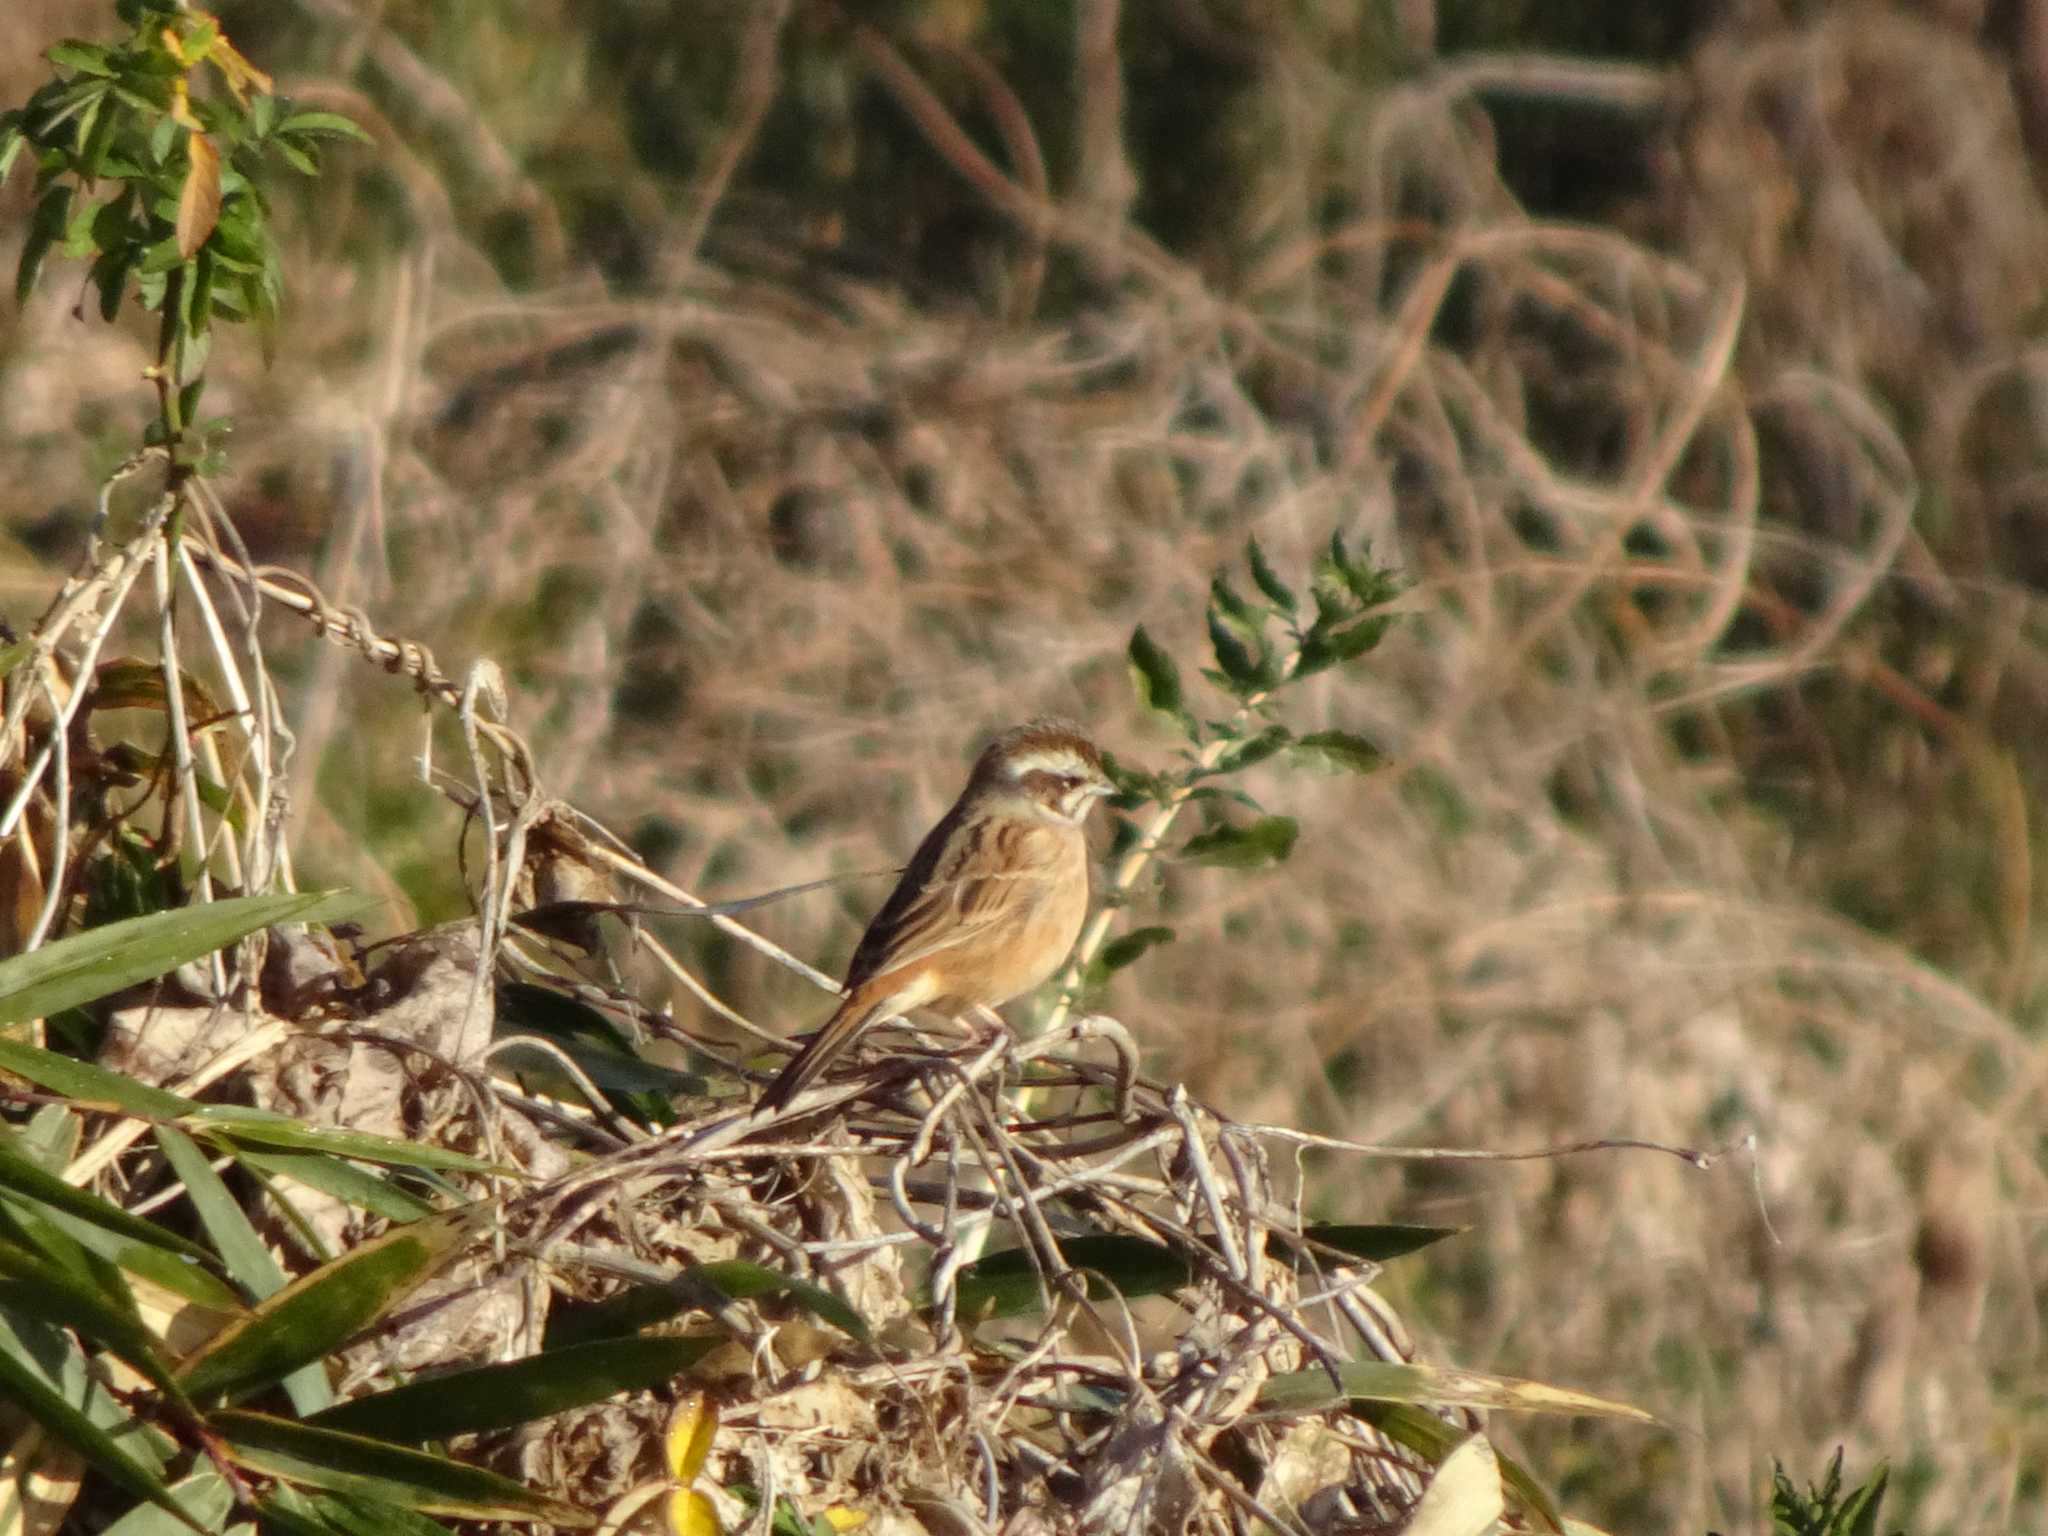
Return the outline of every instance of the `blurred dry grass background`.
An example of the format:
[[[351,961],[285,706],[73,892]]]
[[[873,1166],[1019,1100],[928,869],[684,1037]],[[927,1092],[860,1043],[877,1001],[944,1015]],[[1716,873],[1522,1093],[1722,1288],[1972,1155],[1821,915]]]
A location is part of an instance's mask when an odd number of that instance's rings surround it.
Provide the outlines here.
[[[2048,375],[2036,343],[2048,246],[2033,125],[2040,7],[1676,6],[1625,65],[1534,51],[1511,9],[1260,5],[907,4],[847,15],[826,4],[297,3],[223,8],[229,32],[291,92],[357,117],[379,142],[278,203],[294,291],[273,367],[223,346],[207,407],[237,422],[227,500],[250,544],[444,656],[498,660],[551,791],[606,817],[681,883],[717,896],[883,863],[912,846],[988,729],[1045,706],[1081,717],[1129,759],[1165,745],[1131,703],[1121,649],[1137,621],[1191,661],[1207,582],[1253,535],[1292,572],[1336,529],[1415,575],[1406,618],[1372,661],[1301,688],[1290,724],[1365,732],[1392,760],[1370,781],[1262,769],[1254,789],[1305,831],[1277,872],[1169,871],[1151,898],[1183,939],[1118,977],[1107,1003],[1173,1075],[1233,1113],[1377,1140],[1516,1148],[1611,1134],[1706,1145],[1753,1127],[1774,1244],[1739,1162],[1709,1176],[1631,1155],[1470,1169],[1317,1165],[1318,1215],[1472,1223],[1473,1233],[1391,1273],[1392,1297],[1460,1363],[1631,1398],[1691,1431],[1514,1426],[1571,1507],[1618,1530],[1749,1529],[1773,1455],[1812,1475],[1835,1443],[1896,1463],[1893,1519],[1918,1533],[2024,1529],[2048,1495],[2048,1153],[2035,860],[2048,698]],[[419,708],[393,680],[282,630],[271,642],[293,722],[300,869],[387,894],[391,928],[460,911],[453,812],[415,785]],[[76,322],[61,284],[0,322],[0,461],[10,488],[0,598],[21,625],[80,546],[95,484],[143,420],[141,331]],[[715,937],[683,935],[703,976],[753,1016],[808,1027],[816,1001]],[[93,0],[20,0],[0,46],[0,98],[25,96],[47,40],[107,29]],[[859,885],[771,910],[768,933],[832,969],[872,896]],[[0,240],[17,238],[25,177],[0,194]]]

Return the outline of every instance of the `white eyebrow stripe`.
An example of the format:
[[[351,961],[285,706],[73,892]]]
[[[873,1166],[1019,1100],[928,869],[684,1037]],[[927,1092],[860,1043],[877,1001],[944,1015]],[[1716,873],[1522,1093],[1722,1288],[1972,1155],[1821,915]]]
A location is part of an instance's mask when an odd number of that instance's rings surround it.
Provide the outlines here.
[[[1047,772],[1085,775],[1086,771],[1077,755],[1068,750],[1056,750],[1028,753],[1015,758],[1012,763],[1012,771],[1019,777],[1034,772]]]

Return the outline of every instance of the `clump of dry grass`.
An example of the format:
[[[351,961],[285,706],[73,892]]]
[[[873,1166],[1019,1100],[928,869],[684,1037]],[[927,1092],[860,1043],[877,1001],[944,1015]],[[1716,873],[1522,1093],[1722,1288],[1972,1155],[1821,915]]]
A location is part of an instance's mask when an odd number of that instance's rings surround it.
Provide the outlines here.
[[[2037,499],[2028,310],[2042,264],[2042,221],[1995,69],[1921,23],[1860,21],[1709,48],[1672,92],[1668,249],[1526,218],[1495,180],[1484,122],[1455,79],[1360,92],[1305,62],[1267,129],[1299,152],[1273,156],[1227,283],[1159,251],[1108,197],[1083,215],[962,135],[926,53],[863,33],[862,56],[929,147],[1010,224],[1013,261],[1070,261],[1117,275],[1113,298],[1078,315],[944,313],[752,231],[709,179],[685,208],[716,209],[706,250],[627,299],[570,276],[538,294],[502,291],[431,174],[386,145],[421,237],[393,260],[358,264],[324,241],[360,214],[337,202],[302,235],[310,295],[270,385],[240,387],[241,478],[224,490],[252,539],[294,549],[293,515],[326,532],[309,565],[323,588],[455,653],[497,657],[545,790],[610,820],[679,883],[714,895],[879,863],[912,846],[984,729],[1048,704],[1088,719],[1127,758],[1161,747],[1129,708],[1120,649],[1134,621],[1191,655],[1206,583],[1251,533],[1293,570],[1335,529],[1417,576],[1405,620],[1368,668],[1316,681],[1298,723],[1365,731],[1392,761],[1368,782],[1269,772],[1252,787],[1306,829],[1284,872],[1252,878],[1168,868],[1140,898],[1182,932],[1104,998],[1169,1076],[1237,1119],[1318,1124],[1357,1138],[1518,1147],[1616,1133],[1695,1143],[1754,1127],[1772,1240],[1742,1179],[1702,1181],[1656,1159],[1590,1158],[1510,1173],[1425,1167],[1305,1181],[1308,1213],[1470,1222],[1478,1228],[1396,1298],[1459,1360],[1633,1399],[1701,1431],[1663,1443],[1602,1431],[1591,1512],[1662,1529],[1744,1519],[1769,1457],[1811,1467],[1836,1440],[1922,1468],[1915,1528],[1997,1525],[2048,1457],[2028,1428],[1999,1468],[1980,1455],[2040,1364],[2040,1091],[2027,1025],[2038,1005],[2031,828],[2043,670],[2028,531]],[[415,720],[392,686],[320,651],[300,664],[292,785],[302,860],[383,889],[368,786],[320,781],[322,763],[403,763]],[[704,925],[679,935],[684,1024],[712,1006],[781,1032],[817,1006],[774,959]],[[842,952],[862,902],[776,908],[757,926],[800,956]],[[70,345],[46,310],[10,368]],[[447,907],[457,895],[439,856],[408,894]],[[1538,1429],[1527,1443],[1539,1468],[1573,1452]],[[1349,222],[1326,229],[1317,212],[1336,187]]]

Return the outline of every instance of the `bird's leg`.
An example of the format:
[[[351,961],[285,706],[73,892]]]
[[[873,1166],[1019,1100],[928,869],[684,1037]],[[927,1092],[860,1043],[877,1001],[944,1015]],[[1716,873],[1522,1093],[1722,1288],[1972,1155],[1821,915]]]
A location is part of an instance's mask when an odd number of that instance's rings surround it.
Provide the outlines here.
[[[962,1026],[972,1046],[987,1046],[1009,1032],[1006,1022],[994,1009],[984,1004],[977,1004],[957,1020]]]

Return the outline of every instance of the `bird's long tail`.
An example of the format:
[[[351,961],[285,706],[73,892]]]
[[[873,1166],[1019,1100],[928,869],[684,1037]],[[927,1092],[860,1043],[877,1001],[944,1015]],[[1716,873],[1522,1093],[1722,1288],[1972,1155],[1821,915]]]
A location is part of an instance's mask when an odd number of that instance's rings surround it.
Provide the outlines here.
[[[883,1012],[885,1006],[848,997],[812,1039],[768,1086],[757,1103],[755,1114],[766,1114],[781,1110],[799,1093],[817,1079],[828,1066],[846,1049],[866,1026]]]

